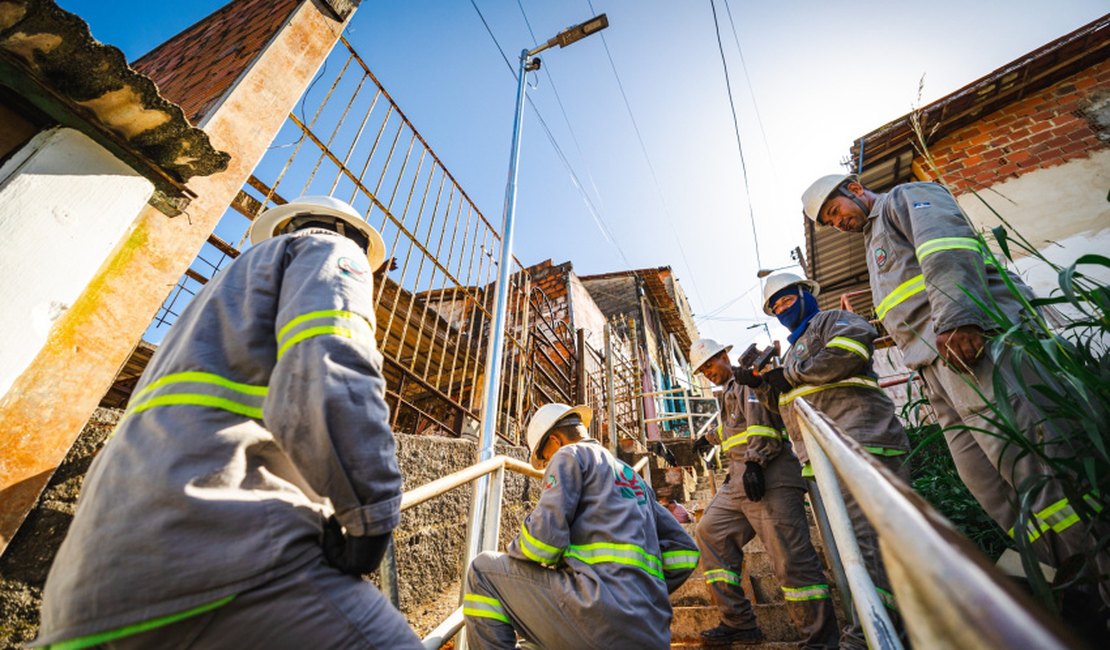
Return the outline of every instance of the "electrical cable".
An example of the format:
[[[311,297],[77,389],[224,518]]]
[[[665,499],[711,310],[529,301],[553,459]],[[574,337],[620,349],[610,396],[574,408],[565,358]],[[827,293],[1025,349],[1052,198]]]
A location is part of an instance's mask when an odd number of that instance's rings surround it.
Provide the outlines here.
[[[742,175],[753,235],[757,267],[762,268],[756,224],[748,176],[738,121],[727,63],[723,48],[717,13],[715,6],[715,0],[710,0],[711,9],[715,28],[715,32],[724,73],[728,98],[732,116],[741,165]]]

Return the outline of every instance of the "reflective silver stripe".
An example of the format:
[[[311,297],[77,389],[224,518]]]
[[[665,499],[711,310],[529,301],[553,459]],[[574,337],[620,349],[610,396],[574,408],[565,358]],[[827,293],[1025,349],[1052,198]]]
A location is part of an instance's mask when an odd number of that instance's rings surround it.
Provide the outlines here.
[[[668,571],[680,569],[692,569],[696,567],[700,557],[700,552],[693,550],[682,550],[678,551],[671,551],[662,553],[662,558],[664,571]]]
[[[488,618],[511,624],[510,620],[506,615],[500,602],[496,599],[481,595],[467,593],[464,598],[464,605],[463,610],[464,616],[469,616],[481,618]]]
[[[854,353],[860,356],[866,361],[870,360],[870,352],[867,345],[850,338],[841,336],[837,336],[832,338],[825,346],[844,349]]]
[[[563,549],[558,548],[548,544],[540,540],[531,534],[528,530],[526,524],[522,522],[521,529],[520,544],[522,552],[530,559],[538,563],[548,565],[556,563],[563,554]]]
[[[983,255],[985,252],[979,240],[967,237],[943,237],[926,241],[917,247],[915,253],[919,262],[924,260],[927,256],[933,253],[948,250],[968,250],[979,253]]]
[[[876,306],[876,315],[881,320],[892,309],[911,297],[925,290],[925,281],[922,274],[918,274],[901,284],[881,300]]]
[[[128,417],[156,407],[187,405],[220,409],[254,419],[262,419],[262,411],[268,388],[263,386],[240,383],[212,373],[197,371],[190,371],[163,376],[151,383],[133,396],[124,416]]]
[[[796,588],[781,587],[786,601],[803,601],[827,599],[831,596],[828,584],[817,584],[804,587]]]
[[[784,439],[788,436],[782,432],[770,427],[762,425],[751,425],[746,429],[727,438],[722,444],[722,451],[727,451],[738,445],[746,444],[751,436],[758,436]]]
[[[735,585],[740,585],[740,575],[734,572],[724,569],[717,569],[705,571],[704,576],[707,584],[718,582],[724,582]]]
[[[789,404],[796,398],[834,388],[849,387],[858,387],[881,390],[876,380],[869,377],[860,376],[850,378],[832,383],[820,385],[802,385],[783,395],[779,399],[779,405],[782,406]]]
[[[1071,505],[1068,498],[1064,498],[1033,514],[1033,519],[1028,522],[1027,532],[1029,541],[1034,543],[1042,534],[1050,529],[1057,533],[1061,533],[1080,521],[1080,516]],[[1091,493],[1083,496],[1088,503],[1097,506]],[[1010,537],[1014,537],[1014,530],[1012,527],[1008,532]]]
[[[281,328],[277,335],[278,350],[276,355],[279,359],[292,347],[301,341],[321,335],[339,336],[359,341],[373,343],[373,327],[367,319],[356,313],[344,310],[321,310],[303,314],[292,319]]]
[[[625,544],[600,542],[583,545],[569,545],[566,552],[566,556],[575,558],[588,564],[614,563],[637,567],[657,578],[663,579],[662,564],[660,558],[649,553],[640,547],[632,544]]]

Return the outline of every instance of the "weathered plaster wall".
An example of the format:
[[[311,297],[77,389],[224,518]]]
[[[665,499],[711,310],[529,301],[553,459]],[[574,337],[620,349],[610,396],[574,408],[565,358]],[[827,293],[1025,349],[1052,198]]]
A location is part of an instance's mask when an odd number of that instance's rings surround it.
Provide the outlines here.
[[[54,556],[69,527],[85,473],[120,416],[120,410],[98,409],[79,437],[4,555],[0,557],[0,648],[18,648],[37,634],[42,588]],[[462,556],[470,496],[469,489],[464,487],[402,513],[401,525],[395,532],[396,555],[399,577],[401,609],[420,635],[429,631],[458,605]],[[428,436],[398,435],[398,457],[404,480],[403,487],[406,491],[474,463],[476,446],[469,441]],[[524,516],[533,507],[539,491],[536,482],[511,472],[506,474],[505,500],[501,528],[501,549],[516,535]],[[498,447],[497,451],[525,461],[527,450],[517,447]]]
[[[153,185],[83,134],[72,129],[58,128],[39,133],[0,168],[0,241],[4,241],[4,254],[0,258],[0,333],[0,395],[6,393],[14,381],[34,359],[47,340],[52,325],[78,297],[153,193]]]

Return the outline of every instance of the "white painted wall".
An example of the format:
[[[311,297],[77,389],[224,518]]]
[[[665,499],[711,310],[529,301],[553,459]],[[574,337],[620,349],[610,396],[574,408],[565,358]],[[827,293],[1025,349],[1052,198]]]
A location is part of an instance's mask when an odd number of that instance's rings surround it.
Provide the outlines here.
[[[52,325],[77,299],[153,193],[153,185],[85,135],[72,129],[56,128],[38,134],[0,168],[0,281],[0,395],[6,394],[17,377],[28,367],[46,342]]]
[[[1061,165],[1028,173],[979,192],[980,196],[1051,261],[1062,266],[1069,265],[1082,255],[1093,252],[1110,257],[1110,203],[1106,200],[1110,187],[1110,149],[1104,149],[1087,158],[1073,160]],[[1048,266],[1031,257],[1016,260],[1015,267],[1039,296],[1045,296],[1058,287],[1056,275]],[[1001,224],[999,220],[975,195],[965,194],[958,198],[961,206],[976,225],[989,229]],[[1110,282],[1110,274],[1104,273],[1098,278],[1103,282]]]

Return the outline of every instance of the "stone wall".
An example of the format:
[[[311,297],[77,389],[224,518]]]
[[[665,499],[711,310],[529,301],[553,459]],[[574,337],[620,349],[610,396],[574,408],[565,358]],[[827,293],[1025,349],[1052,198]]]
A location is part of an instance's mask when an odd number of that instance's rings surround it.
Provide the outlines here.
[[[16,648],[35,637],[38,627],[42,588],[56,552],[69,527],[86,470],[118,420],[121,411],[98,408],[0,560],[0,648]],[[402,513],[400,528],[394,533],[401,609],[420,635],[429,631],[457,606],[470,496],[470,489],[465,486]],[[403,490],[409,490],[474,463],[476,445],[468,440],[398,434],[398,459],[404,477]],[[525,515],[533,507],[539,492],[535,481],[507,471],[500,534],[502,550],[515,535]],[[524,448],[500,446],[497,451],[526,461],[527,453]]]

